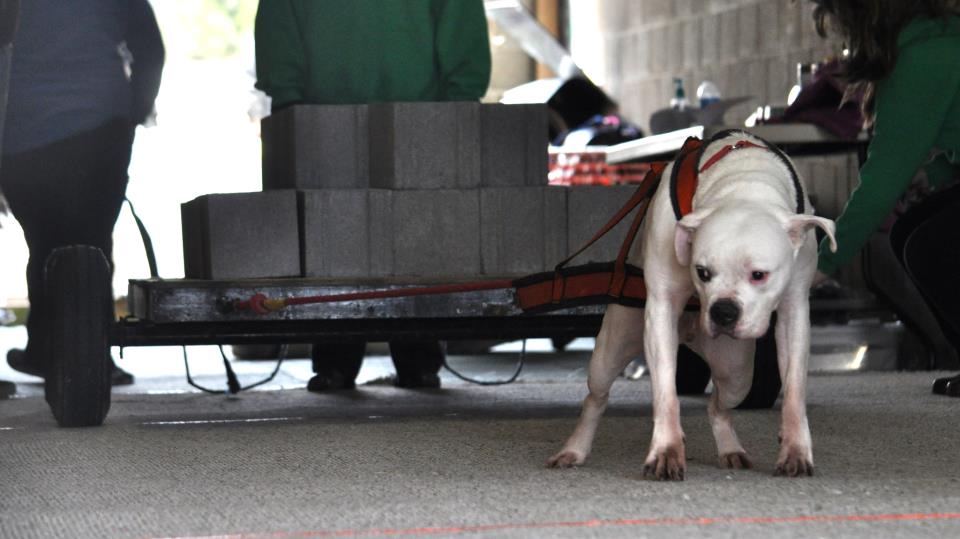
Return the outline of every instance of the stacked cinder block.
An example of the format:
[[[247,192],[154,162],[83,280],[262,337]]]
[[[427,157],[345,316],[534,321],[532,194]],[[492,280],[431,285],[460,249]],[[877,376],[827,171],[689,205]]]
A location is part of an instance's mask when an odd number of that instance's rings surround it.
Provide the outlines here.
[[[338,188],[360,189],[369,187],[368,126],[368,105],[312,105],[290,107],[270,116],[261,123],[261,134],[264,142],[262,156],[263,190]]]
[[[278,277],[295,277],[300,275],[300,258],[297,201],[297,192],[293,190],[276,190],[267,192],[204,195],[181,206],[181,214],[185,270],[185,277],[199,279],[240,279]]]
[[[258,277],[397,278],[457,279],[484,276],[517,276],[550,269],[568,252],[568,188],[547,186],[547,111],[543,105],[485,105],[457,101],[452,103],[396,103],[337,106],[293,106],[263,121],[263,192],[238,195],[208,195],[183,206],[187,277],[210,278]],[[268,259],[246,256],[247,244],[263,246],[274,254]],[[202,240],[191,240],[194,230],[205,230]],[[285,219],[282,233],[275,214],[282,212]],[[232,212],[227,210],[242,201],[247,206]],[[283,197],[283,209],[270,206]],[[278,264],[281,250],[288,255]]]
[[[572,253],[587,243],[597,231],[603,227],[616,212],[626,203],[636,190],[636,185],[620,185],[616,186],[571,186],[568,197],[568,225],[569,237],[568,250]],[[587,249],[571,263],[578,264],[592,262],[606,262],[616,259],[627,233],[634,214],[631,214],[592,246]]]

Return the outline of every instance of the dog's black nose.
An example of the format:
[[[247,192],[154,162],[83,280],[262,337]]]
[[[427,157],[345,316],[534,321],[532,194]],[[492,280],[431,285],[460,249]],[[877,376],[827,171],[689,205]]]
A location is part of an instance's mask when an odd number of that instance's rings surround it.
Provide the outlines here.
[[[719,299],[711,306],[709,312],[711,320],[720,327],[725,328],[731,328],[737,321],[741,313],[740,307],[731,299]]]

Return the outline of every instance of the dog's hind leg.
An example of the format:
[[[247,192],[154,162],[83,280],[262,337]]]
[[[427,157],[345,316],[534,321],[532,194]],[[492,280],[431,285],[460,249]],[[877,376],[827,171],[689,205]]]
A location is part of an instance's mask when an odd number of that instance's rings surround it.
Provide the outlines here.
[[[560,451],[547,460],[547,467],[566,468],[583,464],[591,449],[598,423],[607,405],[611,386],[630,360],[641,355],[643,351],[643,310],[611,304],[607,308],[589,365],[588,384],[589,393],[583,403],[581,414],[575,429]]]

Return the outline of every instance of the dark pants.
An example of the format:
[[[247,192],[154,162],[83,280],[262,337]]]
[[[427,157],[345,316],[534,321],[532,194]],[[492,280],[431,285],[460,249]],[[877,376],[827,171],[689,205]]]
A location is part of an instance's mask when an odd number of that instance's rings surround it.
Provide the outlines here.
[[[40,348],[48,337],[43,276],[45,260],[56,247],[79,244],[95,246],[102,250],[110,261],[112,253],[112,232],[122,204],[128,179],[127,173],[133,137],[133,127],[126,120],[116,119],[92,130],[81,132],[66,139],[30,151],[4,155],[0,176],[0,188],[8,200],[10,209],[22,228],[29,251],[27,274],[28,293],[31,308],[27,326],[28,334],[27,357],[30,363],[37,364],[43,357]]]
[[[439,341],[401,341],[390,343],[391,356],[399,379],[413,377],[422,372],[438,373],[443,364],[444,354]],[[322,374],[341,373],[345,379],[351,380],[355,379],[360,369],[366,346],[363,341],[340,343],[327,342],[323,343],[314,343],[312,356],[314,373]]]
[[[895,253],[931,308],[948,340],[960,351],[960,184],[933,196],[898,219],[890,235],[891,242]]]

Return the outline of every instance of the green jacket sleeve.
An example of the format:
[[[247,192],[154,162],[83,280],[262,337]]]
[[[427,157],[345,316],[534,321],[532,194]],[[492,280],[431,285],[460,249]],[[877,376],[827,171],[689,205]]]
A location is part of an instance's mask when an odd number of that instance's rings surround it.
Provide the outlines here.
[[[819,245],[819,271],[829,274],[850,261],[889,214],[935,145],[947,114],[960,89],[960,60],[955,53],[956,47],[955,38],[934,38],[903,48],[891,76],[877,86],[876,120],[873,140],[870,145],[867,159],[860,171],[860,184],[852,194],[837,223],[836,237],[839,250],[831,254],[825,241]]]
[[[437,14],[436,46],[441,77],[441,94],[447,101],[477,101],[486,93],[489,82],[491,70],[491,58],[488,31],[482,0],[441,0],[436,4]]]
[[[272,109],[278,109],[287,105],[304,101],[307,82],[306,59],[295,12],[290,0],[269,0],[259,2],[255,23],[256,64],[257,80],[255,86],[269,95],[272,99]]]

